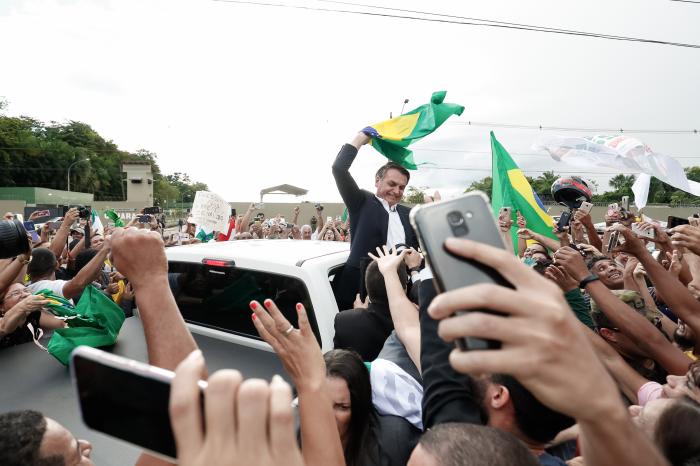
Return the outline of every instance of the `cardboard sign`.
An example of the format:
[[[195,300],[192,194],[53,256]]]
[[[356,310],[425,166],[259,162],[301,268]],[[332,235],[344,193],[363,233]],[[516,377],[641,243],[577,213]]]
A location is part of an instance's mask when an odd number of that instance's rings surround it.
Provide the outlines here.
[[[214,193],[203,191],[197,191],[193,203],[191,214],[193,221],[203,229],[209,232],[214,231],[221,231],[226,229],[230,212],[230,205],[222,198]]]

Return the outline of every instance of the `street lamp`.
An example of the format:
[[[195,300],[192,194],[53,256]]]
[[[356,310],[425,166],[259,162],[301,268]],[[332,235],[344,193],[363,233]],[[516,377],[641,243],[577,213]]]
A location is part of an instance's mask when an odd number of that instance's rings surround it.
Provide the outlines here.
[[[79,163],[89,161],[88,159],[83,159],[72,163],[73,164],[69,165],[67,173],[67,191],[70,192],[70,171],[73,166]]]

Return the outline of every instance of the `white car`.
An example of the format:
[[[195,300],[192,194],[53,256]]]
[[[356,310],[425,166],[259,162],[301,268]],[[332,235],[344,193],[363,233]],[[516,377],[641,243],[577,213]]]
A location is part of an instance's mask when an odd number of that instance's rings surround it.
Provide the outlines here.
[[[276,240],[243,240],[172,247],[166,250],[169,266],[169,276],[171,287],[179,308],[191,332],[253,348],[272,351],[271,347],[261,340],[253,326],[249,304],[251,300],[273,299],[290,322],[297,327],[296,302],[304,304],[314,331],[324,352],[333,348],[334,320],[338,308],[330,281],[343,267],[349,254],[349,243],[328,241]]]

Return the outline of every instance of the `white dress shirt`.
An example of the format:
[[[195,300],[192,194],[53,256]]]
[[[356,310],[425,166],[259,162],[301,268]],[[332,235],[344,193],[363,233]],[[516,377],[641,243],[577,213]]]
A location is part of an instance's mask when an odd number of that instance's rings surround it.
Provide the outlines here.
[[[387,247],[392,248],[398,244],[405,244],[406,241],[404,228],[395,205],[390,207],[386,200],[375,196],[378,199],[389,215],[386,243]]]

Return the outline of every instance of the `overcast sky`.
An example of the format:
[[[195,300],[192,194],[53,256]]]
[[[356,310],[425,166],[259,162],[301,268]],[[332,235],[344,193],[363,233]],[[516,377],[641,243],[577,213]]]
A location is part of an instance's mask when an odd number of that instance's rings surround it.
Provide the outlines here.
[[[44,121],[82,120],[124,150],[146,149],[156,153],[163,173],[185,172],[231,201],[253,200],[263,188],[286,182],[309,190],[308,200],[340,200],[329,169],[338,150],[362,127],[399,113],[404,99],[411,99],[406,110],[427,102],[434,90],[448,90],[447,101],[466,105],[466,112],[414,146],[416,160],[464,170],[420,168],[410,183],[454,193],[490,173],[488,127],[466,127],[467,121],[574,127],[669,129],[700,129],[700,49],[683,48],[509,30],[194,0],[1,0],[0,5],[0,94],[10,102],[9,115],[28,115]],[[373,0],[371,4],[603,33],[700,44],[700,4],[656,0],[520,1]],[[529,149],[540,133],[532,130],[493,128],[497,136],[528,175],[544,168],[567,174],[567,167]],[[700,135],[638,134],[655,151],[678,157],[683,166],[700,165]],[[373,173],[385,160],[369,146],[361,151],[351,171],[361,186],[373,190]],[[278,2],[327,8],[350,8],[308,0]],[[606,188],[609,175],[584,174]]]

